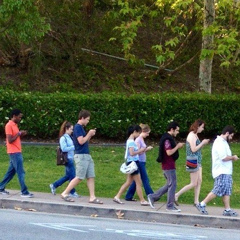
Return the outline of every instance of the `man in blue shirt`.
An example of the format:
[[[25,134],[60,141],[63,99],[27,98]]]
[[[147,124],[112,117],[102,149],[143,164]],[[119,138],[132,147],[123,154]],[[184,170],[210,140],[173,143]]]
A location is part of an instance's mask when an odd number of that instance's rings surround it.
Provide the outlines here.
[[[90,154],[88,143],[91,138],[96,134],[96,129],[90,129],[87,134],[83,128],[89,123],[91,115],[89,111],[85,110],[81,110],[79,114],[78,121],[74,127],[73,134],[73,140],[75,148],[74,160],[76,167],[76,177],[70,182],[68,186],[61,195],[64,200],[70,202],[75,201],[68,196],[71,190],[79,184],[83,180],[86,178],[90,196],[89,203],[101,204],[104,203],[95,197],[95,185],[94,181],[95,175],[94,166],[94,162]]]

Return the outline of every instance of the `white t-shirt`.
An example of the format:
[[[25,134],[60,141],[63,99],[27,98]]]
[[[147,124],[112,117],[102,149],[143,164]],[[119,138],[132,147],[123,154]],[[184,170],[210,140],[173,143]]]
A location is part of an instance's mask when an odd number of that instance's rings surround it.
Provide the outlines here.
[[[232,152],[231,151],[228,143],[225,139],[220,136],[217,136],[217,138],[214,142],[212,148],[212,174],[213,178],[215,178],[222,174],[228,174],[232,175],[232,161],[222,161],[228,156],[232,156]]]

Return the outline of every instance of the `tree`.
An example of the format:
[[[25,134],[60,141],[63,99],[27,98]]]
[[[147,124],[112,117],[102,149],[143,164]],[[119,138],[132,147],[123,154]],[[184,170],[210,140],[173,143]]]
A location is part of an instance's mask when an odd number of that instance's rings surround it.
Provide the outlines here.
[[[2,0],[0,7],[0,31],[1,35],[0,39],[1,45],[5,45],[4,50],[6,51],[0,50],[0,56],[4,59],[6,64],[12,65],[21,54],[24,55],[26,52],[26,48],[29,52],[29,48],[33,42],[36,42],[44,36],[46,32],[50,30],[50,24],[46,23],[46,19],[40,15],[37,3],[33,0]]]
[[[155,55],[156,62],[159,66],[156,74],[162,74],[170,65],[173,70],[172,74],[192,62],[195,58],[200,56],[199,81],[199,89],[206,92],[211,93],[212,64],[214,57],[217,57],[220,67],[226,67],[240,65],[239,52],[240,54],[240,0],[235,0],[231,1],[227,0],[205,0],[203,5],[202,1],[194,0],[160,0],[154,1],[146,0],[137,5],[135,1],[118,0],[115,14],[122,22],[114,29],[120,32],[119,37],[113,38],[121,41],[125,58],[134,63],[140,59],[134,54],[134,47],[141,32],[139,30],[145,26],[150,27],[147,23],[152,19],[161,23],[161,31],[154,30],[159,34],[159,42],[152,45],[151,49]],[[175,62],[177,58],[184,54],[187,48],[192,48],[192,55],[187,59],[176,66]],[[198,40],[202,35],[202,45],[197,45]],[[143,63],[146,59],[141,59]],[[153,23],[157,26],[156,22]]]
[[[200,90],[202,90],[205,92],[211,93],[211,86],[212,68],[212,64],[214,53],[213,48],[214,50],[214,36],[212,32],[209,33],[207,30],[213,25],[215,18],[215,11],[214,0],[204,0],[204,25],[202,41],[202,46],[201,57],[199,73],[200,86]]]

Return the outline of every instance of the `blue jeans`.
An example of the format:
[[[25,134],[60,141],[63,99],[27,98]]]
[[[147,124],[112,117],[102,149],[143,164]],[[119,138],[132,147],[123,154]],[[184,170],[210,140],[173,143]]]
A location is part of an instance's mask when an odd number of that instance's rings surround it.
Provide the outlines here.
[[[176,183],[176,170],[174,169],[172,170],[165,170],[164,173],[164,177],[166,178],[167,182],[164,186],[160,188],[152,194],[151,195],[154,201],[158,201],[163,194],[168,193],[167,200],[167,208],[173,208],[174,206],[175,197]]]
[[[75,178],[76,174],[75,173],[75,169],[73,160],[69,159],[68,158],[68,162],[65,166],[65,176],[62,177],[53,183],[53,186],[56,188],[60,186],[66,182],[67,181],[71,182],[70,181],[74,178]],[[75,189],[73,188],[70,192],[71,194],[75,193]]]
[[[2,191],[4,190],[6,185],[9,183],[17,172],[18,178],[18,180],[21,187],[21,190],[22,194],[29,194],[29,193],[25,184],[25,172],[23,166],[23,158],[21,153],[12,153],[14,154],[9,154],[10,160],[8,169],[1,183],[0,184],[0,191]]]
[[[153,193],[153,191],[150,185],[149,180],[146,169],[145,164],[146,166],[146,162],[140,162],[140,160],[138,166],[142,182],[146,195]],[[125,197],[125,199],[129,200],[133,199],[133,197],[136,191],[136,185],[134,180],[133,182],[130,186]]]

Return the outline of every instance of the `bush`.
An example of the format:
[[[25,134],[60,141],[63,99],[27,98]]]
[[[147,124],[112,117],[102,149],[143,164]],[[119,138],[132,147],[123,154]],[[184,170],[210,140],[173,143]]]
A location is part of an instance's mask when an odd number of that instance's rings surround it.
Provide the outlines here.
[[[87,109],[91,111],[92,116],[88,128],[97,128],[98,136],[110,138],[115,138],[122,139],[125,135],[126,130],[130,124],[148,123],[152,130],[152,136],[159,137],[165,130],[166,126],[170,120],[175,120],[179,122],[180,126],[181,135],[185,137],[191,123],[200,117],[207,122],[207,127],[204,134],[212,135],[219,133],[225,125],[233,125],[238,131],[240,126],[240,122],[238,110],[240,105],[240,98],[236,95],[224,95],[190,94],[169,94],[171,93],[145,95],[143,94],[137,94],[129,96],[112,93],[86,94],[87,95],[72,93],[53,93],[49,94],[33,93],[19,93],[11,91],[0,90],[0,103],[1,101],[0,116],[1,134],[4,135],[4,126],[8,119],[9,112],[14,108],[20,108],[25,115],[21,123],[21,129],[28,129],[29,135],[42,138],[56,138],[61,123],[66,119],[74,123],[77,121],[78,112],[82,109]]]

